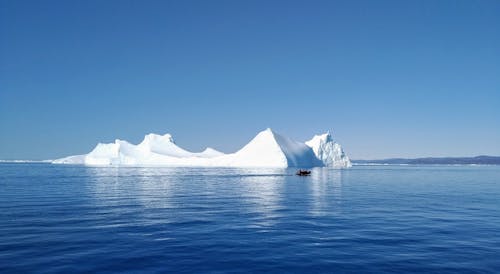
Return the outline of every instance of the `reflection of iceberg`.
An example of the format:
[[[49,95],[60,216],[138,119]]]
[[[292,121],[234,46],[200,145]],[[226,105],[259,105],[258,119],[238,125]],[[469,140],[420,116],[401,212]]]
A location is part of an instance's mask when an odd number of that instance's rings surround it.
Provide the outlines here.
[[[180,168],[160,167],[131,167],[127,168],[111,167],[86,167],[84,169],[88,176],[83,180],[87,195],[92,203],[91,207],[96,209],[92,218],[99,218],[101,226],[118,227],[132,225],[142,226],[170,224],[180,224],[179,227],[188,227],[190,222],[203,223],[205,231],[232,229],[236,226],[265,233],[271,227],[303,220],[292,220],[296,214],[304,214],[312,219],[308,222],[319,216],[331,216],[341,214],[342,188],[342,179],[346,171],[336,169],[314,168],[310,177],[293,176],[295,169],[255,168],[200,168],[184,167]],[[173,237],[171,231],[163,230],[152,238],[163,240]],[[221,227],[217,223],[220,218],[231,220],[227,226]],[[130,218],[130,222],[124,222],[124,217]]]
[[[124,224],[114,222],[116,216],[134,214],[134,221],[143,225],[159,223],[174,223],[190,221],[193,215],[197,222],[211,219],[213,214],[232,214],[232,208],[236,214],[248,214],[251,222],[241,225],[258,226],[269,226],[278,216],[282,191],[282,187],[286,177],[286,170],[282,169],[206,168],[133,167],[129,168],[105,167],[90,167],[84,169],[88,176],[85,186],[97,208],[105,208],[109,210],[107,226],[120,226]],[[199,213],[191,215],[195,211]]]
[[[148,134],[140,144],[135,145],[123,140],[117,140],[113,143],[105,144],[99,143],[89,154],[72,156],[52,161],[57,164],[79,164],[103,166],[159,166],[224,167],[275,167],[279,168],[294,167],[315,167],[319,166],[334,167],[350,167],[351,163],[339,144],[334,141],[329,133],[317,136],[305,143],[297,142],[268,129],[261,132],[239,151],[229,154],[225,154],[208,147],[203,152],[195,153],[185,150],[176,145],[170,134],[160,135]]]
[[[241,201],[244,205],[243,210],[252,213],[257,213],[249,225],[254,225],[267,227],[275,224],[275,223],[281,215],[279,212],[282,207],[281,203],[283,192],[283,187],[285,183],[286,175],[286,170],[282,169],[266,169],[263,173],[262,170],[240,169],[238,170],[244,174],[240,177]]]
[[[148,168],[144,167],[128,168],[104,167],[91,167],[85,169],[89,176],[90,181],[87,187],[92,194],[96,197],[95,201],[101,203],[106,203],[100,206],[113,207],[115,212],[121,208],[124,210],[130,209],[131,204],[137,204],[145,207],[160,208],[173,208],[176,206],[171,201],[171,197],[174,193],[175,184],[173,178],[177,178],[177,174],[182,171],[170,168]]]
[[[332,212],[332,209],[338,213],[340,209],[342,189],[342,171],[339,170],[315,168],[312,173],[310,182],[311,192],[313,202],[311,210],[311,214],[320,216],[325,215],[330,215],[336,212]]]

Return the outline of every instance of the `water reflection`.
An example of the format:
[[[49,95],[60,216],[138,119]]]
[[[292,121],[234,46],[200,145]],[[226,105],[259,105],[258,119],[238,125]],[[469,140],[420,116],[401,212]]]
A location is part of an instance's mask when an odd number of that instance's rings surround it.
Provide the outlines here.
[[[342,189],[342,170],[338,169],[316,168],[312,171],[310,178],[310,184],[312,203],[310,211],[311,215],[319,216],[335,214],[341,213]]]
[[[289,176],[286,169],[271,169],[267,170],[239,170],[243,173],[240,179],[240,193],[244,206],[243,208],[250,213],[258,213],[257,217],[252,219],[257,226],[271,226],[275,224],[281,216],[281,210],[284,206],[280,203],[283,197],[285,179]]]
[[[104,168],[100,167],[86,169],[92,183],[88,186],[91,192],[95,197],[97,202],[103,202],[109,205],[118,204],[126,202],[127,204],[136,203],[148,208],[170,208],[177,206],[171,202],[171,198],[180,190],[175,188],[181,175],[191,174],[191,172],[186,173],[187,170],[170,168],[154,168],[142,167],[132,168],[108,167]]]
[[[114,214],[134,213],[136,218],[153,219],[147,221],[162,222],[182,221],[185,216],[206,220],[217,214],[247,214],[248,225],[263,226],[271,226],[276,224],[290,205],[296,199],[310,202],[304,204],[302,209],[314,216],[321,216],[341,213],[342,189],[342,170],[319,168],[313,169],[311,176],[304,178],[296,177],[293,169],[247,169],[225,168],[140,168],[98,167],[100,168],[85,168],[89,178],[87,187],[97,207],[111,209]]]

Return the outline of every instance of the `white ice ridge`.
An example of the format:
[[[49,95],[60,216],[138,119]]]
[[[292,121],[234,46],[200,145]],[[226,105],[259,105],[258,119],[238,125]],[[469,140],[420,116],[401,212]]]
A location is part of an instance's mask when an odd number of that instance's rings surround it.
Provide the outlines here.
[[[281,168],[292,167],[330,167],[341,168],[352,167],[351,162],[338,143],[334,142],[330,133],[315,136],[310,140],[304,143],[294,141],[284,136],[278,134],[268,128],[258,134],[246,145],[235,153],[225,154],[209,147],[202,152],[195,153],[185,150],[176,145],[170,134],[161,135],[153,134],[146,135],[141,143],[137,145],[118,139],[113,143],[104,144],[100,142],[89,154],[71,156],[51,161],[55,164],[80,164],[92,166],[173,166],[220,167],[277,167]]]

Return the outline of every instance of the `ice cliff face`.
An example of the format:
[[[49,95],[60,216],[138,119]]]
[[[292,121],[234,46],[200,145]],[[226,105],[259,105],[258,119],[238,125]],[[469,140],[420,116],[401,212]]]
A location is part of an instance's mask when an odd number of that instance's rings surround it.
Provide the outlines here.
[[[320,135],[316,135],[310,140],[304,143],[312,149],[315,155],[325,166],[332,167],[351,167],[352,165],[348,156],[344,152],[342,148],[338,143],[334,142],[330,133]]]
[[[209,148],[197,153],[187,151],[177,146],[170,134],[161,135],[153,134],[148,134],[140,144],[134,145],[122,140],[117,140],[113,143],[105,144],[99,143],[89,154],[72,156],[52,161],[56,164],[80,164],[102,166],[114,165],[119,166],[190,166],[235,167],[315,167],[320,166],[342,168],[351,166],[350,160],[343,151],[340,145],[334,142],[330,134],[316,135],[309,141],[305,143],[297,142],[276,133],[269,128],[256,135],[250,142],[237,152],[229,154],[225,154],[216,150]]]

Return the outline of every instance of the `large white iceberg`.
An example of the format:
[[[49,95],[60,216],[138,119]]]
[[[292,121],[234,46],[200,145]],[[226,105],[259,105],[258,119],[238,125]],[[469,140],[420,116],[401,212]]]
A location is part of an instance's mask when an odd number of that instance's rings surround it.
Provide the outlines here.
[[[185,150],[176,145],[170,134],[161,135],[153,134],[146,135],[143,141],[137,145],[118,139],[113,143],[105,144],[99,143],[89,154],[72,156],[52,161],[55,164],[81,164],[95,166],[180,166],[215,167],[277,167],[281,168],[292,167],[333,167],[340,168],[351,167],[351,162],[338,143],[334,142],[330,133],[315,136],[305,143],[297,142],[278,134],[270,129],[266,129],[258,134],[246,145],[235,153],[225,154],[209,147],[202,152],[196,153]]]

